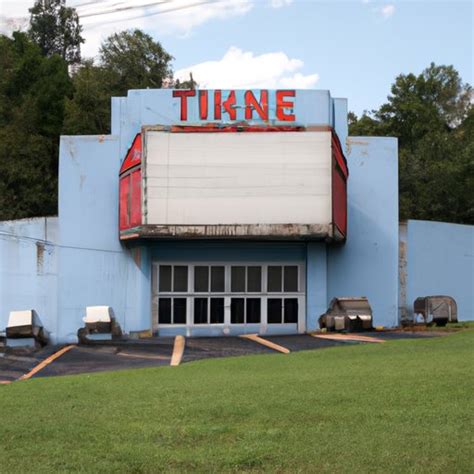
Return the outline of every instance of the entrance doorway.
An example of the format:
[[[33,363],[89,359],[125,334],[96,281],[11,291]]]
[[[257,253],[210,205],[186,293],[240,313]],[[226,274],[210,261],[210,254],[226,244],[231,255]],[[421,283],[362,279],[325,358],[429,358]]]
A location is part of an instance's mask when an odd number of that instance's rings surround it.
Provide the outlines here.
[[[276,334],[305,332],[305,283],[304,266],[300,263],[207,263],[153,262],[152,292],[153,298],[153,330],[157,332],[181,328],[185,328],[188,335],[225,335],[255,332],[263,334]]]

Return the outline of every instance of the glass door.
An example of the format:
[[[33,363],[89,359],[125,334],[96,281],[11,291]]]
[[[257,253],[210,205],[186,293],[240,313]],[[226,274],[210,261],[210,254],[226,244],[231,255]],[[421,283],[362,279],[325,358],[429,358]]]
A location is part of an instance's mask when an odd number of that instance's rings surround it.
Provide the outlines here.
[[[205,327],[213,328],[213,335],[220,327],[223,334],[236,334],[249,332],[270,333],[297,332],[304,324],[304,267],[300,264],[286,264],[198,263],[187,264],[179,263],[163,263],[155,262],[153,266],[153,329],[178,327],[195,328],[205,335]]]

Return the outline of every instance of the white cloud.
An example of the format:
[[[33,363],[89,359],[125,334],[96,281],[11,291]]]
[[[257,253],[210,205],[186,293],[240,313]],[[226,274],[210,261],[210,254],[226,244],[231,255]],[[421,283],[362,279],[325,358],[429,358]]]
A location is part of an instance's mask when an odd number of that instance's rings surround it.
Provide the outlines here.
[[[176,71],[175,77],[181,80],[188,80],[190,72],[201,88],[310,88],[315,86],[319,79],[318,74],[303,75],[299,70],[305,65],[302,60],[289,58],[284,52],[275,52],[257,55],[252,52],[245,52],[238,48],[232,46],[220,60],[204,62]]]
[[[293,3],[293,0],[270,0],[270,6],[274,8],[280,8],[288,6]]]
[[[370,9],[375,16],[384,19],[382,20],[386,20],[393,16],[395,12],[395,5],[392,3],[388,3],[386,4],[381,6],[377,6],[375,5]],[[372,0],[361,0],[363,5],[368,5],[372,3]]]
[[[233,17],[244,15],[253,8],[258,0],[225,0],[216,2],[203,0],[143,0],[139,1],[127,0],[119,2],[115,0],[103,0],[99,2],[74,0],[66,2],[68,6],[76,7],[83,27],[83,36],[87,42],[81,47],[84,56],[95,56],[102,40],[112,33],[132,28],[139,28],[151,34],[186,36],[190,34],[193,28],[212,20],[223,20]],[[0,33],[9,34],[20,26],[24,29],[28,26],[29,14],[28,9],[33,6],[35,0],[0,0]]]
[[[85,56],[95,54],[102,40],[114,32],[120,31],[131,28],[139,28],[152,35],[156,32],[161,36],[165,35],[188,36],[195,27],[212,20],[223,20],[248,13],[253,7],[253,0],[226,0],[222,2],[210,2],[206,3],[201,0],[175,0],[164,2],[148,2],[148,6],[106,15],[94,16],[82,16],[81,22],[84,27],[84,36],[87,42],[83,48]],[[79,14],[105,10],[106,3],[113,8],[115,0],[106,0],[98,7],[94,6],[94,10],[79,10]],[[127,6],[133,6],[133,2],[129,1],[122,2]]]
[[[67,5],[77,8],[83,28],[83,36],[86,41],[82,46],[82,56],[95,56],[103,39],[116,32],[132,28],[139,28],[153,36],[155,32],[160,35],[188,36],[194,28],[213,20],[225,20],[230,18],[244,15],[251,11],[260,0],[224,0],[220,1],[202,0],[103,0],[99,1],[67,0]],[[28,9],[33,6],[35,0],[0,0],[0,33],[10,34],[17,29],[25,30],[28,26],[29,16]],[[269,7],[280,8],[290,5],[294,0],[267,0]]]
[[[383,18],[386,19],[390,18],[395,12],[395,6],[392,4],[388,4],[381,7],[380,7],[379,11]]]
[[[28,9],[32,7],[34,2],[33,0],[0,0],[0,33],[3,34],[9,35],[16,30],[21,30],[23,31],[27,29],[29,21],[29,14]]]

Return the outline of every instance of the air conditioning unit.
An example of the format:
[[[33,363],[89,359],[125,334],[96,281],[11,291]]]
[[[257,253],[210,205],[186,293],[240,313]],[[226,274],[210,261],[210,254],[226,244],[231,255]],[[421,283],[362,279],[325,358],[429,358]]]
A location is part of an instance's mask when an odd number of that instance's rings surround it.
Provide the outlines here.
[[[373,329],[372,319],[373,319],[371,307],[366,297],[341,297],[339,298],[333,298],[326,313],[320,316],[319,321],[320,328],[330,331],[346,331],[353,332],[364,331]]]
[[[49,336],[47,332],[44,328],[38,315],[35,310],[24,310],[20,311],[14,311],[10,312],[8,322],[6,329],[6,345],[9,347],[18,347],[25,346],[34,348],[38,345],[43,346],[48,343]]]
[[[119,338],[123,335],[119,324],[116,320],[112,307],[108,306],[88,306],[86,309],[86,315],[83,319],[85,326],[79,329],[78,334],[79,342],[84,343],[95,340],[110,340],[114,338]]]
[[[421,315],[421,316],[426,324],[434,324],[438,326],[444,326],[449,322],[457,322],[457,305],[455,299],[449,296],[438,295],[436,296],[426,296],[417,298],[414,302],[414,315]]]

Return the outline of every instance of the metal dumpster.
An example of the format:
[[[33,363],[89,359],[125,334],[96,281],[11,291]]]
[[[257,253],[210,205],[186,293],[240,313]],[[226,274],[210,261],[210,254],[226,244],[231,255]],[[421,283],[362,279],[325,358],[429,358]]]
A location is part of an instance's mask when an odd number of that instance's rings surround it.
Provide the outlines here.
[[[414,311],[415,317],[420,314],[426,324],[434,324],[438,326],[444,326],[449,322],[457,322],[457,305],[455,299],[449,296],[438,295],[432,296],[418,297],[414,302]]]
[[[342,297],[338,298],[333,298],[326,313],[320,316],[318,321],[321,329],[326,329],[329,331],[346,331],[353,332],[364,331],[373,329],[372,320],[373,319],[371,307],[366,297]]]

